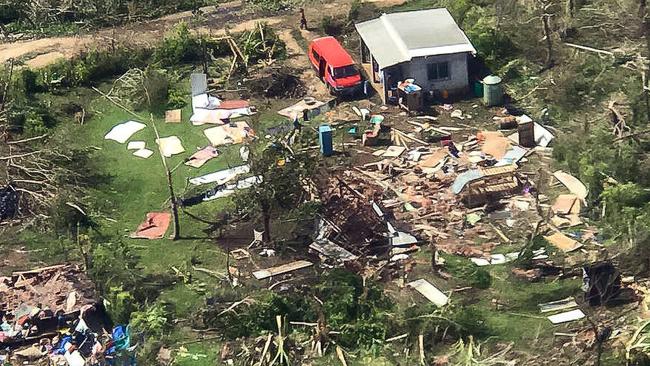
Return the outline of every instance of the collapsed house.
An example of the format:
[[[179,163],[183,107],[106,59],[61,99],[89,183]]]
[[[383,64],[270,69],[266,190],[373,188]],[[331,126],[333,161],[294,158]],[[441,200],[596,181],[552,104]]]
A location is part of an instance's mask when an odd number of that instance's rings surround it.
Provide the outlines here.
[[[318,253],[323,262],[333,264],[347,263],[349,268],[367,272],[384,269],[399,268],[402,260],[408,259],[407,254],[418,250],[421,240],[410,234],[407,224],[396,219],[389,208],[384,207],[385,189],[356,171],[345,170],[335,172],[320,182],[320,195],[325,210],[317,225],[317,232],[310,249]],[[363,258],[365,269],[356,267],[350,263],[359,259]]]
[[[130,347],[128,329],[122,326],[115,327],[111,336],[107,336],[107,320],[94,285],[79,266],[62,264],[32,270],[15,272],[10,276],[0,278],[0,349],[0,361],[20,363],[46,359],[48,365],[63,365],[74,366],[110,364],[111,360],[124,360],[124,355],[118,354]],[[130,359],[133,355],[125,355],[126,359]]]
[[[56,330],[61,321],[77,318],[84,307],[97,305],[98,299],[94,285],[78,267],[70,265],[57,265],[29,271],[14,272],[10,277],[0,277],[0,312],[3,318],[2,332],[0,332],[0,344],[7,346],[27,343],[31,340],[38,340],[43,335]],[[30,315],[37,320],[34,324],[36,332],[22,327]],[[10,323],[14,324],[11,328],[7,327]]]

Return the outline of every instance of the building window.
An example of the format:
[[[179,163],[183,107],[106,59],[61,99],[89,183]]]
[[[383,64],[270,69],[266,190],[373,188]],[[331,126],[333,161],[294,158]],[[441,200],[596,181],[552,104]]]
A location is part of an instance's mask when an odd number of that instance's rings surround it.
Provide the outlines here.
[[[429,80],[434,80],[449,79],[450,75],[449,74],[449,66],[448,62],[442,62],[440,63],[434,63],[427,65],[427,74]]]

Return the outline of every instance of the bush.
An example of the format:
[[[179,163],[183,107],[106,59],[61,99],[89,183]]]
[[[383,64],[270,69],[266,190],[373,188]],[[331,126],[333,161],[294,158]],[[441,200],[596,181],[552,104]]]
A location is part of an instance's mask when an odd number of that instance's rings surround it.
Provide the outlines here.
[[[485,316],[478,308],[466,306],[458,309],[454,314],[452,320],[459,325],[459,336],[464,337],[472,335],[477,338],[486,337],[491,333],[489,328],[485,323]]]
[[[173,88],[169,90],[169,94],[167,108],[170,109],[179,109],[184,108],[187,104],[186,97],[186,93],[182,90],[177,88]]]
[[[91,254],[92,261],[89,270],[90,277],[97,286],[100,294],[109,292],[116,287],[120,287],[131,289],[136,289],[142,275],[138,267],[139,258],[126,243],[119,241],[94,245]]]
[[[23,128],[23,134],[27,136],[38,136],[44,134],[48,132],[48,128],[45,121],[44,122],[43,116],[36,112],[31,111],[26,114],[24,123]]]
[[[361,8],[362,5],[360,0],[354,0],[351,4],[350,10],[349,10],[347,18],[349,22],[353,22],[357,20],[360,16]]]
[[[130,318],[130,324],[134,331],[145,334],[146,336],[161,337],[165,331],[169,329],[171,316],[164,306],[160,304],[146,307],[139,311],[132,312]]]
[[[107,310],[112,321],[118,324],[128,324],[131,318],[131,314],[138,308],[133,297],[129,291],[125,291],[123,287],[119,286],[117,287],[111,287],[105,297],[107,301]]]
[[[100,81],[105,80],[124,73],[132,68],[144,67],[149,56],[148,50],[134,50],[123,48],[119,48],[112,52],[94,50],[83,54],[79,57],[72,60],[62,60],[41,70],[42,85],[39,87],[44,91],[49,91],[59,87],[65,87],[90,86],[94,85]]]
[[[496,28],[496,21],[494,16],[488,13],[486,9],[482,7],[473,7],[466,11],[464,23],[468,38],[471,40],[479,55],[483,56],[488,67],[496,70],[506,64],[517,56],[517,48],[505,31]]]
[[[446,256],[447,264],[447,268],[454,277],[462,281],[466,285],[481,289],[489,288],[491,284],[491,274],[486,270],[476,266],[469,261],[451,256]]]
[[[488,289],[491,285],[492,281],[490,273],[486,270],[482,268],[478,268],[474,271],[473,271],[469,277],[469,282],[470,286],[480,289]]]
[[[328,35],[333,36],[338,36],[342,34],[345,26],[340,20],[331,16],[324,16],[321,20],[320,27],[323,32]]]
[[[277,332],[275,317],[279,315],[285,316],[288,321],[311,321],[315,320],[315,314],[305,300],[304,296],[293,294],[281,295],[270,292],[266,292],[261,296],[255,298],[250,305],[243,304],[238,306],[237,313],[231,311],[218,315],[223,309],[212,306],[203,312],[203,321],[207,326],[217,328],[228,339],[234,339],[240,337],[256,336],[268,332]],[[227,299],[233,301],[232,297]]]
[[[153,55],[154,61],[159,63],[164,66],[170,66],[200,60],[202,56],[201,50],[202,50],[199,39],[191,34],[186,23],[181,23],[168,35],[164,38],[162,42],[156,49]]]
[[[224,336],[229,339],[258,335],[269,331],[274,332],[278,330],[274,319],[278,315],[286,316],[289,321],[313,322],[322,315],[328,327],[341,332],[337,337],[337,342],[346,347],[368,346],[385,338],[389,328],[387,312],[393,309],[393,303],[384,294],[381,287],[371,282],[364,287],[362,278],[356,274],[338,269],[323,275],[321,282],[299,293],[295,292],[282,295],[269,292],[255,298],[251,305],[238,305],[237,314],[230,312],[217,316],[223,310],[221,306],[211,306],[203,312],[203,320],[206,326],[220,329]],[[209,301],[213,304],[229,304],[239,297],[227,293]],[[322,300],[322,305],[313,300],[314,296]]]
[[[146,105],[140,106],[141,107],[149,107],[149,109],[154,111],[165,110],[167,106],[169,98],[169,81],[164,72],[150,68],[147,68],[144,73],[143,85],[146,93]]]
[[[37,81],[39,74],[31,69],[23,69],[20,74],[20,78],[22,90],[27,94],[31,94],[41,91]]]
[[[262,23],[260,26],[248,32],[244,32],[238,39],[239,46],[242,52],[247,59],[249,64],[257,63],[258,61],[268,59],[270,58],[279,59],[286,57],[286,45],[266,23]],[[261,27],[262,32],[259,31]]]
[[[288,10],[292,8],[294,4],[294,0],[247,0],[248,3],[253,7],[259,10],[274,12],[282,11],[284,10]]]
[[[452,303],[441,309],[430,303],[425,303],[406,308],[403,313],[397,317],[396,328],[392,330],[392,333],[397,334],[406,332],[413,336],[422,334],[429,347],[439,343],[442,338],[443,334],[453,339],[457,339],[472,335],[476,337],[486,337],[491,334],[491,330],[485,323],[485,317],[477,308],[459,305],[461,304]]]

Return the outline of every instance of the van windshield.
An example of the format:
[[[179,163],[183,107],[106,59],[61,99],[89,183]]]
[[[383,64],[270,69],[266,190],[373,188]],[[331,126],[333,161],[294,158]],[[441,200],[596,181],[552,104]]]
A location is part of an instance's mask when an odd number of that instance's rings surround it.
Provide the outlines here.
[[[354,65],[347,65],[349,66],[340,67],[332,69],[334,70],[332,77],[336,79],[339,78],[343,78],[353,76],[358,74],[358,72]]]

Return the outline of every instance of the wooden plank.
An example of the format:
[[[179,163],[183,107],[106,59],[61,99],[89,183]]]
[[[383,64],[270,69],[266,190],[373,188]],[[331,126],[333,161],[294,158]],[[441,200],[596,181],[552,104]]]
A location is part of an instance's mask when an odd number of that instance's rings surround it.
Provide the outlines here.
[[[564,299],[546,303],[538,304],[541,313],[553,312],[556,311],[565,310],[577,307],[578,305],[573,297],[569,297]]]
[[[259,280],[290,272],[312,266],[313,264],[312,262],[301,260],[297,261],[278,266],[265,269],[253,272],[254,277]]]
[[[585,314],[579,309],[578,309],[570,311],[550,316],[547,318],[554,324],[558,324],[581,319],[585,317]]]
[[[425,279],[421,279],[408,283],[408,286],[413,288],[424,296],[430,301],[434,304],[439,307],[446,305],[448,301],[448,297]]]
[[[63,265],[55,265],[47,267],[44,267],[32,270],[26,271],[21,271],[13,272],[12,276],[16,276],[30,274],[37,274],[45,271],[52,270],[61,269],[67,266],[66,264],[61,264]]]

